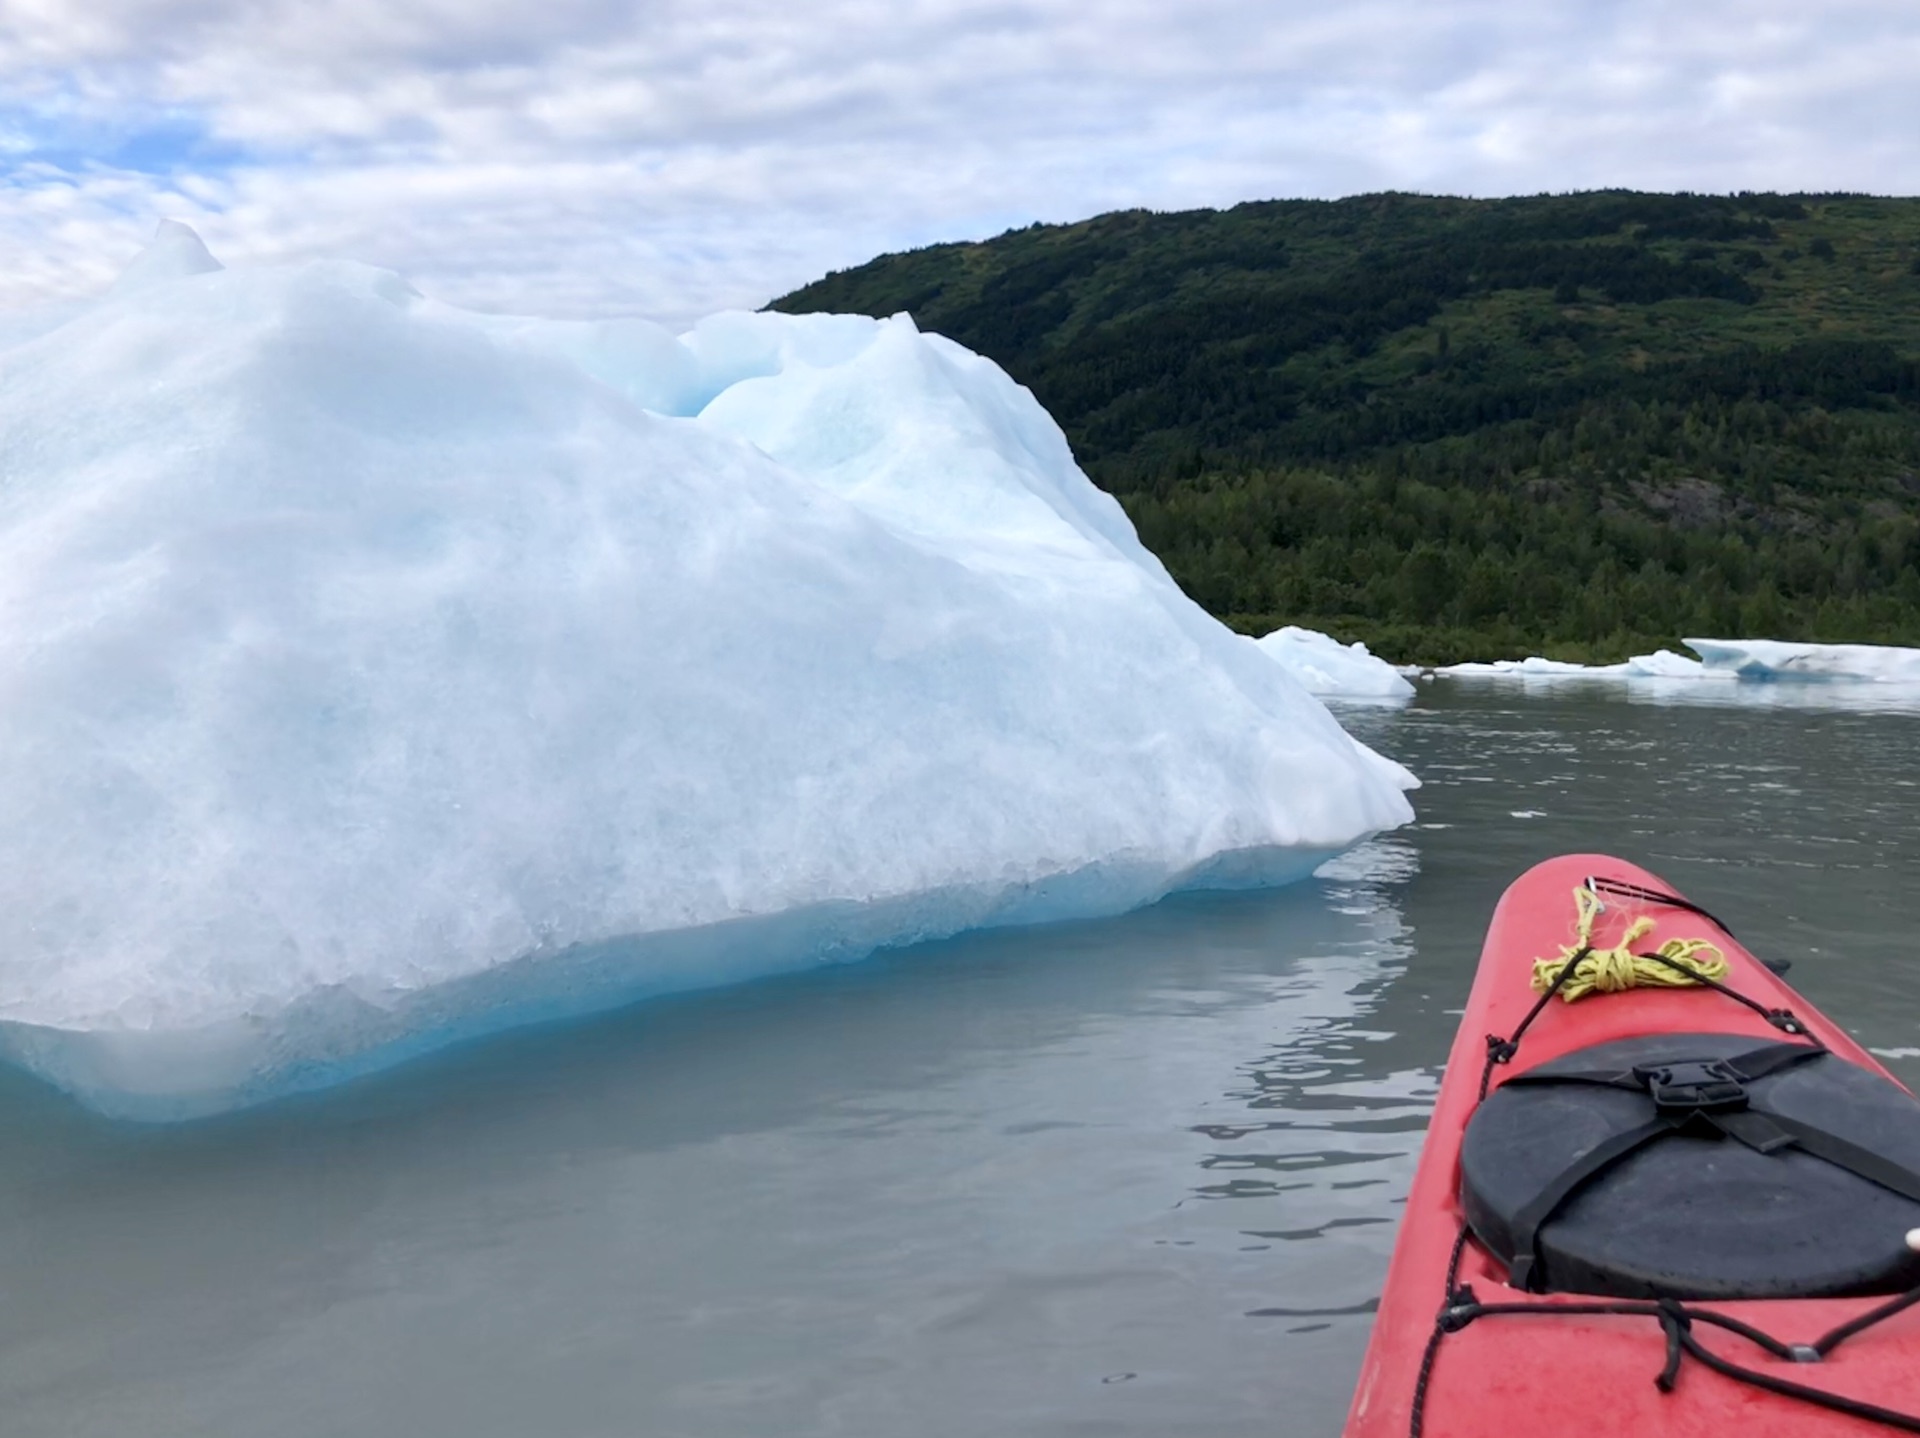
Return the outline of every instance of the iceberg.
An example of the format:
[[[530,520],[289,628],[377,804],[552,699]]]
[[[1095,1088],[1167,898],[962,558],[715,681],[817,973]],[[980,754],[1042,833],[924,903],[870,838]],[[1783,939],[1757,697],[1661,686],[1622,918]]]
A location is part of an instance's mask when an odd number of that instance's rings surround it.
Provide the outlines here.
[[[1690,638],[1683,641],[1700,655],[1706,672],[1747,680],[1805,680],[1823,682],[1839,681],[1920,685],[1920,649],[1866,644],[1828,644],[1759,640],[1728,640]]]
[[[1624,662],[1628,677],[1664,679],[1693,679],[1716,678],[1716,674],[1698,660],[1662,648],[1649,655],[1635,656]]]
[[[0,325],[0,1053],[108,1114],[185,1119],[320,1087],[474,1035],[994,925],[1116,913],[1185,887],[1281,883],[1410,816],[1407,771],[1358,744],[1288,673],[1185,599],[1032,396],[987,360],[897,318],[723,314],[678,337],[643,321],[557,322],[470,315],[427,299],[393,273],[344,262],[223,270],[184,227],[168,228],[107,296]]]
[[[1357,641],[1346,646],[1324,633],[1296,626],[1284,626],[1252,642],[1284,668],[1309,692],[1329,698],[1406,701],[1416,693],[1408,679],[1394,666],[1370,653],[1365,645]]]
[[[1557,661],[1535,656],[1519,660],[1462,663],[1436,668],[1436,674],[1454,677],[1509,677],[1533,680],[1641,680],[1694,679],[1727,677],[1695,659],[1663,649],[1648,655],[1634,656],[1625,661],[1608,665],[1590,665],[1567,661]]]
[[[1520,660],[1472,661],[1436,667],[1434,673],[1441,676],[1474,678],[1479,677],[1578,678],[1602,677],[1611,666],[1594,666],[1533,656]]]
[[[1452,677],[1503,677],[1533,680],[1619,680],[1806,681],[1838,683],[1920,685],[1920,649],[1864,644],[1828,644],[1779,641],[1690,638],[1683,642],[1702,657],[1695,659],[1665,649],[1609,665],[1590,665],[1532,657],[1526,659],[1463,663],[1437,668],[1434,673]]]

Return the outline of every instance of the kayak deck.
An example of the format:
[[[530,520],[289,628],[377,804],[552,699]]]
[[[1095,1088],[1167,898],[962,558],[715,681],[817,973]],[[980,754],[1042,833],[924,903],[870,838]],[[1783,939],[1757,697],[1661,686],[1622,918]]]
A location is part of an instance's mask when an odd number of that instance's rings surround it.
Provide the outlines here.
[[[1709,1321],[1662,1323],[1652,1302],[1635,1305],[1574,1294],[1531,1294],[1509,1287],[1506,1268],[1466,1232],[1460,1197],[1459,1151],[1485,1075],[1490,1091],[1517,1073],[1592,1045],[1668,1032],[1710,1031],[1751,1036],[1757,1046],[1783,1036],[1763,1015],[1709,988],[1643,988],[1544,1005],[1509,1063],[1489,1065],[1488,1037],[1513,1035],[1538,998],[1531,985],[1533,963],[1577,942],[1572,892],[1597,875],[1670,895],[1677,891],[1643,869],[1603,855],[1570,855],[1542,863],[1515,882],[1496,910],[1435,1108],[1345,1430],[1347,1438],[1479,1438],[1506,1430],[1579,1435],[1739,1435],[1743,1438],[1888,1433],[1887,1424],[1822,1408],[1718,1373],[1698,1353],[1681,1355],[1668,1392],[1654,1382],[1669,1366],[1669,1330],[1680,1326],[1700,1352],[1762,1375],[1900,1413],[1920,1413],[1920,1306],[1899,1311],[1847,1338],[1818,1363],[1786,1360]],[[1658,939],[1699,938],[1714,944],[1729,960],[1725,984],[1766,1008],[1791,1010],[1806,1032],[1838,1057],[1892,1080],[1869,1055],[1710,919],[1682,908],[1611,898],[1592,933],[1596,944],[1616,944],[1636,917],[1655,918]],[[1685,1309],[1752,1326],[1788,1344],[1804,1344],[1889,1304],[1886,1297],[1685,1302]],[[1449,1292],[1449,1273],[1483,1305],[1524,1305],[1525,1313],[1482,1312],[1436,1338],[1437,1317]],[[1609,1303],[1636,1309],[1625,1313],[1575,1312]],[[1423,1358],[1431,1364],[1416,1413]]]

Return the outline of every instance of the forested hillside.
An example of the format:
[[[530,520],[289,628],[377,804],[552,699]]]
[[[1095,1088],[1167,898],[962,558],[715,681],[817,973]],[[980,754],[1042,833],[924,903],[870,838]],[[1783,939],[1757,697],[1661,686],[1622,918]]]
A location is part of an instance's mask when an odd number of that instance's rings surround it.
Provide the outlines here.
[[[1129,212],[881,258],[776,300],[774,309],[912,313],[918,322],[994,358],[1033,390],[1064,427],[1086,471],[1122,500],[1146,541],[1200,603],[1246,630],[1293,621],[1368,640],[1394,658],[1428,660],[1541,652],[1602,658],[1700,633],[1920,643],[1920,200],[1821,195],[1683,196],[1607,192],[1485,201],[1391,194],[1172,214]]]

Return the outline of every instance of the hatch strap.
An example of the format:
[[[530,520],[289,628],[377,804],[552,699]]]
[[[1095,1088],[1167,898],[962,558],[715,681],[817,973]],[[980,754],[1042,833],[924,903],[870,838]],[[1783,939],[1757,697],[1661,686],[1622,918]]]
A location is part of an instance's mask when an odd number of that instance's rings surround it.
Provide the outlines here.
[[[1731,1138],[1766,1156],[1794,1148],[1915,1202],[1920,1202],[1920,1175],[1892,1160],[1814,1125],[1754,1102],[1748,1083],[1830,1052],[1821,1046],[1780,1042],[1727,1059],[1678,1060],[1637,1066],[1624,1071],[1525,1072],[1507,1080],[1507,1085],[1585,1084],[1626,1090],[1649,1099],[1655,1111],[1650,1120],[1595,1144],[1542,1185],[1537,1195],[1519,1210],[1510,1227],[1514,1253],[1510,1266],[1510,1285],[1531,1292],[1540,1276],[1536,1247],[1540,1230],[1578,1189],[1655,1140],[1680,1132]]]
[[[1622,1070],[1529,1070],[1506,1079],[1505,1085],[1591,1084],[1644,1093],[1651,1092],[1651,1080],[1664,1075],[1668,1089],[1674,1088],[1675,1070],[1698,1070],[1694,1077],[1698,1083],[1720,1081],[1745,1086],[1790,1066],[1831,1053],[1823,1045],[1780,1041],[1725,1059],[1679,1060],[1642,1065]]]
[[[1531,1292],[1537,1264],[1535,1248],[1539,1230],[1577,1189],[1649,1143],[1677,1130],[1676,1121],[1663,1114],[1640,1126],[1602,1141],[1553,1177],[1515,1217],[1510,1229],[1515,1253],[1509,1265],[1509,1284],[1515,1288]]]
[[[1844,1139],[1816,1126],[1766,1108],[1742,1117],[1761,1118],[1783,1131],[1791,1146],[1915,1202],[1920,1202],[1920,1175],[1880,1154]]]

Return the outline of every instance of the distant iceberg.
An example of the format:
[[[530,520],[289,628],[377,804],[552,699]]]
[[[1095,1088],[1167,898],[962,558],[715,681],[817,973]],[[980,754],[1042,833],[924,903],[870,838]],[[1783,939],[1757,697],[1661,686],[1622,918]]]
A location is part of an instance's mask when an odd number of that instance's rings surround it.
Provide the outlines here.
[[[1290,673],[1307,691],[1323,697],[1403,701],[1413,698],[1414,686],[1391,664],[1371,654],[1362,642],[1345,645],[1323,633],[1295,626],[1284,626],[1252,642]]]
[[[1529,657],[1525,659],[1465,662],[1434,668],[1435,675],[1454,677],[1594,677],[1612,666],[1593,666],[1538,657]]]
[[[1715,672],[1698,660],[1663,649],[1610,665],[1591,665],[1534,657],[1518,660],[1463,663],[1436,668],[1435,674],[1457,677],[1518,677],[1532,679],[1693,679],[1729,677]]]
[[[1683,642],[1702,657],[1696,660],[1664,649],[1612,665],[1590,665],[1539,658],[1454,664],[1436,669],[1434,673],[1454,677],[1507,677],[1534,680],[1640,680],[1779,681],[1920,686],[1920,649],[1860,644],[1823,644],[1760,640],[1725,640],[1690,638]]]
[[[1702,656],[1705,669],[1713,675],[1729,675],[1747,680],[1786,680],[1839,681],[1920,685],[1920,649],[1864,644],[1823,644],[1760,640],[1725,640],[1690,638],[1684,642]]]
[[[465,1036],[990,925],[1119,912],[1182,887],[1280,882],[1409,817],[1407,772],[1356,743],[1290,675],[1184,598],[1031,395],[990,362],[899,318],[721,315],[679,338],[639,320],[581,324],[475,316],[426,300],[394,274],[346,262],[223,271],[185,227],[170,227],[100,302],[16,314],[0,331],[0,1053],[116,1115],[182,1118],[328,1084]]]

